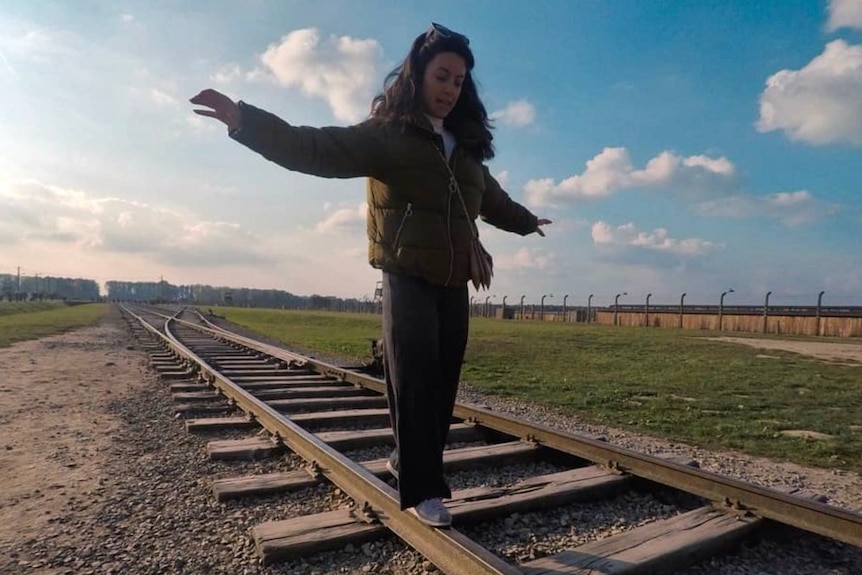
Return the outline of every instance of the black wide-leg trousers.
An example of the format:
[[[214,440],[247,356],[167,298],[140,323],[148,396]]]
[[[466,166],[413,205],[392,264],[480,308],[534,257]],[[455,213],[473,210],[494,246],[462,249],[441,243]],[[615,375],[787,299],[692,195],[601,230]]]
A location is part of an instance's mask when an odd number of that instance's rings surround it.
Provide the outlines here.
[[[469,328],[468,290],[467,285],[455,288],[434,286],[418,278],[383,272],[383,315],[384,367],[391,421],[395,436],[398,462],[400,501],[402,510],[412,507],[426,499],[451,497],[451,492],[443,476],[442,457],[451,420]]]

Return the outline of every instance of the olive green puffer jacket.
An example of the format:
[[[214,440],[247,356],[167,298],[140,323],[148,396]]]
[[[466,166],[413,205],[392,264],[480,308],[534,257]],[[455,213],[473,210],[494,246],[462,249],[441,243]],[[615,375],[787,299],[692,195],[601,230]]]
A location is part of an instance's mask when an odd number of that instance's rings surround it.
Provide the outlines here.
[[[449,162],[469,213],[469,220],[457,195],[450,191],[450,174],[442,154],[443,143],[424,116],[414,124],[369,120],[353,126],[316,128],[291,125],[269,113],[240,101],[241,128],[229,134],[232,138],[287,169],[317,176],[335,178],[367,177],[369,259],[371,266],[390,272],[416,276],[438,286],[463,286],[469,279],[468,250],[475,218],[479,216],[496,227],[523,235],[537,231],[537,217],[508,196],[482,163],[471,157],[457,144]]]

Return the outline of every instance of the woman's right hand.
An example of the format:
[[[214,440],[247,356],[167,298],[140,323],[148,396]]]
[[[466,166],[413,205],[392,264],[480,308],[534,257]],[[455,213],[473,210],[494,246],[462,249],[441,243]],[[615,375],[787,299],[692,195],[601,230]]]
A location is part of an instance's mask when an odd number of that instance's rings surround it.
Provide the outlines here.
[[[196,105],[203,106],[211,109],[198,109],[192,110],[197,114],[218,119],[226,125],[230,131],[239,129],[241,120],[241,113],[238,105],[228,97],[220,92],[212,89],[204,89],[198,94],[190,99],[190,102]]]

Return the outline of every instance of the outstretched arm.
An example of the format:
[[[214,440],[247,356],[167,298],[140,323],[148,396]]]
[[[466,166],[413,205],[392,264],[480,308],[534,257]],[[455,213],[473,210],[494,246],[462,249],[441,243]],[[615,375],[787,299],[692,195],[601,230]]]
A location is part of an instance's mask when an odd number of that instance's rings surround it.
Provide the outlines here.
[[[540,227],[552,223],[549,219],[539,218],[522,205],[515,201],[504,191],[496,180],[491,176],[487,166],[482,166],[485,178],[485,189],[480,214],[483,219],[496,227],[523,235],[527,235],[534,232],[544,237],[545,233]]]
[[[382,168],[382,140],[379,127],[368,122],[348,127],[330,127],[318,128],[291,125],[274,115],[243,102],[237,103],[216,90],[207,89],[190,99],[192,103],[210,109],[195,109],[195,113],[220,120],[228,127],[230,137],[283,167],[291,170],[322,177],[343,178],[380,175]]]

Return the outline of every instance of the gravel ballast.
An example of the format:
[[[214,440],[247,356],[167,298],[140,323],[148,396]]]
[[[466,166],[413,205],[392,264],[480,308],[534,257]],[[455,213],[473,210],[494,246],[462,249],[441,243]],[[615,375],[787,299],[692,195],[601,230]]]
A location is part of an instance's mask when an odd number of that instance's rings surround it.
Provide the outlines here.
[[[205,452],[206,441],[223,436],[189,434],[174,413],[167,383],[159,381],[146,365],[146,358],[116,316],[103,325],[0,350],[0,369],[16,375],[13,384],[1,384],[0,428],[7,453],[15,454],[14,467],[0,466],[0,479],[16,487],[0,494],[0,521],[20,520],[23,528],[0,531],[0,573],[54,575],[200,573],[248,574],[427,573],[436,571],[430,563],[392,537],[274,566],[260,565],[249,532],[258,523],[348,506],[349,498],[325,484],[286,496],[218,503],[209,487],[213,478],[258,472],[295,469],[300,463],[295,456],[252,463],[210,461]],[[608,536],[698,506],[698,499],[666,490],[654,492],[632,491],[610,500],[567,506],[537,514],[516,514],[492,523],[462,529],[467,535],[515,563],[545,556],[590,540]],[[697,460],[703,468],[773,487],[802,487],[829,496],[833,503],[855,510],[862,510],[862,483],[856,474],[834,470],[813,469],[730,453],[716,453],[626,432],[587,425],[549,408],[494,398],[464,388],[460,399],[568,431],[603,436],[611,443],[652,453],[673,453]],[[853,575],[862,573],[862,551],[793,530],[778,539],[753,540],[733,554],[691,567],[686,573],[702,575],[770,574]],[[56,444],[50,454],[71,475],[87,472],[75,485],[51,476],[33,477],[30,485],[13,483],[13,474],[27,471],[27,443],[45,440],[15,418],[51,415],[62,419],[69,402],[44,412],[13,404],[24,396],[20,389],[87,384],[75,425],[79,438],[62,449]],[[453,475],[453,487],[506,484],[520,478],[527,471],[489,469]],[[20,512],[34,501],[44,503],[26,514]],[[25,529],[38,513],[40,523]]]

